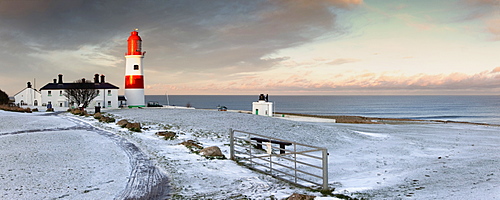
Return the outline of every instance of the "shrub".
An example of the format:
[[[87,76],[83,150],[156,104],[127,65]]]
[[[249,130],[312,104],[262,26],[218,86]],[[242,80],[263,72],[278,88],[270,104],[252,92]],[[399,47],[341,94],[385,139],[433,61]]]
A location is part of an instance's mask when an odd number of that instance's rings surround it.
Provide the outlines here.
[[[9,103],[9,98],[8,96],[4,91],[0,90],[0,105],[7,104]]]

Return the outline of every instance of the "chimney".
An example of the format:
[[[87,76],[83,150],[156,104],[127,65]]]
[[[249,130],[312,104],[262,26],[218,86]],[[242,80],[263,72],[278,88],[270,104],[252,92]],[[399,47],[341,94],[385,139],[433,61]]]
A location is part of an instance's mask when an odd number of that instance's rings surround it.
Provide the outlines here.
[[[105,83],[105,76],[103,74],[99,77],[101,77],[101,83]]]
[[[94,83],[99,83],[99,74],[95,74],[94,77]]]
[[[63,84],[63,80],[62,79],[63,75],[61,74],[58,75],[59,81],[58,79],[58,84]]]
[[[54,84],[57,83],[57,79],[53,79],[53,82]]]
[[[31,88],[32,86],[31,87],[31,82],[27,82],[27,88]]]

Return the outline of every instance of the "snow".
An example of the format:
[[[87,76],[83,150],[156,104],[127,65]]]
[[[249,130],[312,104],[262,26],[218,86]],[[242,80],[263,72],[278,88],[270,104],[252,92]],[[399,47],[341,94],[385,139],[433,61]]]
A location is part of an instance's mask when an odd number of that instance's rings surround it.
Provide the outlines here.
[[[115,115],[136,121],[171,126],[173,129],[184,134],[175,141],[163,142],[174,146],[181,141],[191,139],[197,140],[205,146],[218,145],[228,157],[229,151],[228,130],[231,128],[328,148],[330,153],[329,161],[329,178],[331,186],[336,188],[336,192],[350,195],[355,192],[374,199],[392,197],[426,199],[453,199],[458,196],[472,198],[498,198],[499,172],[499,156],[493,152],[499,151],[499,127],[480,126],[463,124],[441,124],[435,123],[387,125],[379,124],[342,124],[292,121],[248,114],[202,110],[187,110],[163,109],[154,111],[125,109],[110,112]],[[175,162],[182,166],[193,166],[196,170],[187,170],[192,177],[177,174],[178,168],[169,171],[175,179],[173,184],[178,185],[178,194],[189,195],[192,191],[182,187],[186,185],[201,185],[218,176],[223,180],[234,182],[245,179],[239,177],[247,177],[246,173],[236,173],[240,176],[208,173],[204,169],[212,169],[214,164],[220,172],[241,170],[230,161],[205,160],[195,155],[186,158],[180,151],[189,152],[177,145],[175,154],[169,147],[155,148],[159,156]],[[254,174],[254,182],[258,181],[269,184],[271,188],[255,187],[250,190],[240,185],[220,183],[220,187],[229,193],[240,193],[255,199],[265,198],[271,195],[282,198],[294,192],[318,195],[320,194],[294,188],[282,183],[271,181],[259,174]],[[201,187],[197,187],[196,191],[216,198],[225,196],[217,196],[218,189],[199,191]],[[142,135],[154,137],[152,132]],[[144,148],[151,148],[159,145],[148,145]],[[201,180],[193,177],[205,177]]]
[[[116,192],[123,190],[130,170],[127,157],[121,149],[102,136],[84,130],[58,131],[58,128],[66,128],[76,125],[72,123],[55,116],[46,116],[22,113],[11,113],[0,111],[1,120],[0,127],[0,154],[2,158],[0,162],[0,199],[113,199]],[[15,133],[23,130],[38,130],[33,132]],[[41,128],[46,129],[51,127],[52,131],[37,131]]]
[[[499,199],[500,149],[500,127],[463,124],[422,123],[389,125],[381,124],[340,124],[311,119],[285,119],[281,117],[269,117],[233,112],[221,112],[208,110],[159,108],[161,109],[126,109],[105,111],[117,118],[141,123],[146,130],[138,134],[112,124],[101,123],[92,118],[76,117],[88,121],[91,125],[115,134],[133,143],[152,160],[154,164],[170,177],[171,199],[239,199],[243,198],[258,199],[284,198],[296,193],[321,196],[320,193],[291,185],[248,169],[230,160],[210,160],[193,153],[178,143],[188,140],[195,140],[205,147],[216,146],[229,158],[229,128],[327,148],[329,152],[329,185],[338,193],[360,198],[381,199]],[[125,187],[131,168],[127,157],[112,139],[83,130],[73,131],[43,131],[49,128],[69,128],[75,125],[69,118],[76,118],[67,114],[60,116],[47,116],[40,114],[11,113],[0,111],[0,139],[2,159],[0,193],[6,199],[18,197],[20,186],[37,189],[37,194],[24,192],[23,196],[27,199],[49,198],[83,199],[90,195],[100,193],[100,198],[113,198]],[[89,174],[89,177],[80,177],[77,172],[64,180],[31,170],[31,174],[21,173],[21,169],[53,169],[51,173],[63,173],[65,168],[58,164],[39,162],[24,149],[39,148],[40,140],[68,150],[59,151],[54,147],[45,149],[47,155],[64,154],[56,156],[46,156],[46,160],[65,163],[75,169],[82,165],[80,173]],[[154,134],[162,129],[176,132],[178,137],[172,140],[166,140]],[[89,151],[76,154],[67,161],[57,158],[66,154],[73,155],[71,149],[82,146]],[[11,165],[16,160],[14,152],[23,152],[23,160],[35,160]],[[29,183],[28,179],[40,180],[47,184],[45,189]],[[63,184],[77,188],[78,193],[60,189]],[[88,193],[83,193],[80,189],[91,186]],[[21,132],[29,129],[42,129],[37,132]],[[79,144],[66,145],[67,141]],[[318,199],[335,199],[323,197]]]

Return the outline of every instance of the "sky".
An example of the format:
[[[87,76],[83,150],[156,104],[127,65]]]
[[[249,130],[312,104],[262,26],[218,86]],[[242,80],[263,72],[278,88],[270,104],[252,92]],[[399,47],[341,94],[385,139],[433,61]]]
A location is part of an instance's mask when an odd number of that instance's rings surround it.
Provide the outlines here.
[[[113,1],[63,0],[0,0],[0,89],[12,96],[26,87],[27,82],[33,83],[35,88],[40,88],[62,74],[66,83],[83,78],[92,79],[94,74],[104,74],[107,81],[119,87],[123,95],[127,38],[136,27],[143,41],[143,50],[147,52],[143,61],[146,95],[256,95],[263,93],[275,95],[500,95],[500,0],[321,0],[228,0],[224,1],[180,0],[117,0]]]

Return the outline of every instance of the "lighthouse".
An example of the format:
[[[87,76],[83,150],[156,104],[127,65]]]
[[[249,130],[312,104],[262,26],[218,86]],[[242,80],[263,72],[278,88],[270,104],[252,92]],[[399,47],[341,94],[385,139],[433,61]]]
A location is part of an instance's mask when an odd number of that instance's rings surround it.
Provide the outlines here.
[[[128,44],[128,50],[125,56],[126,60],[125,81],[125,96],[127,100],[127,104],[129,108],[136,107],[145,107],[144,88],[144,81],[142,60],[143,60],[145,52],[142,52],[142,48],[141,46],[142,40],[138,33],[136,28],[131,34],[127,40]]]

